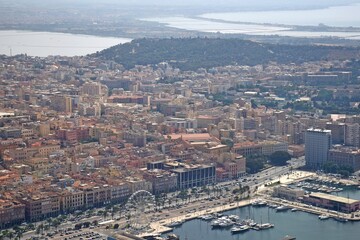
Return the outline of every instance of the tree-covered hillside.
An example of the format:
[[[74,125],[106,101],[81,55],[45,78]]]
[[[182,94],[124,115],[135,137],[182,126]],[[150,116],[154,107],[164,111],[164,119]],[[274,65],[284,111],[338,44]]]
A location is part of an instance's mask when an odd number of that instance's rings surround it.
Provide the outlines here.
[[[104,59],[113,60],[121,64],[126,68],[131,68],[137,65],[157,64],[164,61],[171,62],[172,66],[177,67],[183,70],[195,70],[199,68],[208,68],[227,65],[254,65],[267,63],[270,61],[275,61],[279,63],[300,63],[310,61],[338,59],[360,58],[360,49],[347,47],[335,46],[303,46],[275,45],[259,43],[245,40],[235,39],[194,38],[175,39],[140,39],[134,40],[130,43],[115,46],[92,55]]]

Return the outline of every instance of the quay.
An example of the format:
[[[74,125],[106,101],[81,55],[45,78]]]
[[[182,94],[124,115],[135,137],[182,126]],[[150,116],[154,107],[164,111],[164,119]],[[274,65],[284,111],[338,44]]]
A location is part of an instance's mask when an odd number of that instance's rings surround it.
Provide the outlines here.
[[[185,214],[180,216],[169,218],[154,222],[150,224],[150,228],[154,230],[153,231],[144,233],[139,235],[139,237],[145,236],[149,234],[161,234],[166,233],[172,231],[172,228],[165,226],[175,221],[187,221],[201,217],[199,216],[210,214],[222,212],[234,209],[241,207],[247,206],[251,204],[251,199],[246,199],[248,200],[243,200],[236,202],[228,203],[225,205],[214,207],[210,209],[198,211],[191,213]]]
[[[309,205],[297,202],[293,202],[285,200],[275,200],[270,198],[266,198],[266,202],[279,205],[285,205],[289,207],[290,208],[295,208],[299,211],[307,212],[308,213],[318,215],[327,215],[333,218],[341,217],[349,221],[360,221],[360,216],[355,216],[354,214],[350,213],[348,214],[331,210],[329,210],[322,208]]]
[[[272,198],[268,195],[261,192],[266,191],[270,188],[265,187],[263,183],[258,189],[258,192],[254,198],[244,200],[236,201],[222,205],[217,206],[210,209],[206,209],[198,211],[191,213],[184,214],[174,217],[159,220],[150,224],[151,231],[138,235],[139,237],[144,236],[151,234],[161,234],[170,232],[174,229],[166,226],[169,224],[176,221],[188,221],[199,217],[200,216],[209,214],[222,212],[250,205],[253,199],[260,198],[265,199],[269,203],[280,205],[286,205],[292,208],[296,208],[300,211],[306,212],[311,214],[320,215],[327,215],[333,218],[341,217],[350,221],[360,221],[360,215],[351,214],[346,214],[341,212],[333,211],[297,202],[293,202],[285,200],[279,200]],[[307,172],[299,171],[294,171],[293,173],[286,176],[283,176],[277,180],[273,179],[270,183],[274,183],[277,181],[281,184],[288,184],[296,182],[306,180],[304,179],[314,178],[316,174]],[[353,182],[348,181],[347,184],[352,184]]]

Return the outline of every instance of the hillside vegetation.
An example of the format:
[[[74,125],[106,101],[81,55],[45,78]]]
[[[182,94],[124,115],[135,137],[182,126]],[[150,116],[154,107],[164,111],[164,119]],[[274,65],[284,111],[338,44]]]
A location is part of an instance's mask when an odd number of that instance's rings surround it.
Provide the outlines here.
[[[128,69],[138,65],[157,64],[164,61],[171,62],[172,66],[177,67],[183,70],[195,70],[199,68],[210,68],[218,66],[233,65],[254,65],[267,63],[273,61],[280,63],[299,63],[311,61],[326,60],[339,60],[355,58],[359,58],[360,54],[360,49],[356,48],[337,46],[320,46],[308,45],[304,46],[276,45],[259,43],[245,40],[235,39],[194,38],[180,38],[172,39],[136,39],[129,43],[114,46],[92,55],[93,56],[108,60],[113,60],[121,64]]]

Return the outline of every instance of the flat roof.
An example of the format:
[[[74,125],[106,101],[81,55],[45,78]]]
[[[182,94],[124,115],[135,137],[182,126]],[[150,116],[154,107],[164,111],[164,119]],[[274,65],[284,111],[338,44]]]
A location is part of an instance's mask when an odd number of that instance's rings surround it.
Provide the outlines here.
[[[341,203],[348,204],[352,204],[360,202],[360,200],[350,199],[342,197],[329,194],[322,193],[318,192],[315,192],[310,194],[311,197],[315,197],[329,200]]]
[[[331,133],[331,130],[324,129],[320,129],[311,128],[307,129],[308,132],[312,132],[327,133]]]
[[[196,142],[203,141],[208,141],[212,139],[212,138],[209,133],[202,133],[188,134],[184,133],[186,134],[172,134],[164,135],[165,138],[169,137],[173,140],[180,139],[182,139],[186,141],[198,141]]]

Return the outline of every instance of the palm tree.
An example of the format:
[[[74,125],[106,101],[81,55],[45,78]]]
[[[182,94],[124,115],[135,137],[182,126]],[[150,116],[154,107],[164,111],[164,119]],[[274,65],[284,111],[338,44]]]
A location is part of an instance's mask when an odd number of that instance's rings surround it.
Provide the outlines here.
[[[15,238],[19,240],[20,240],[23,235],[23,231],[21,230],[15,233],[16,237]]]
[[[38,234],[42,233],[44,229],[44,226],[41,222],[40,226],[39,224],[36,230],[37,235]]]
[[[115,206],[113,206],[112,208],[111,215],[112,220],[113,219],[117,211],[118,212],[119,211],[119,207]]]
[[[60,220],[56,219],[52,222],[52,226],[55,227],[56,230],[61,223]]]
[[[4,238],[7,238],[9,233],[9,230],[3,230],[1,234]]]
[[[108,212],[105,210],[103,213],[104,220],[107,218]]]
[[[170,198],[168,198],[167,202],[168,200],[168,205],[170,208],[172,201],[172,199]]]
[[[10,240],[14,237],[14,233],[11,231],[9,231],[7,235],[7,236]]]
[[[27,229],[30,230],[34,230],[35,229],[35,225],[32,223],[30,223],[27,225]]]
[[[49,218],[46,220],[48,224],[49,229],[50,228],[53,220],[52,218]]]

